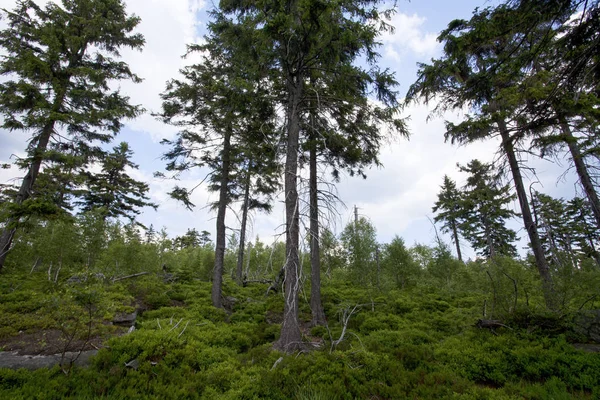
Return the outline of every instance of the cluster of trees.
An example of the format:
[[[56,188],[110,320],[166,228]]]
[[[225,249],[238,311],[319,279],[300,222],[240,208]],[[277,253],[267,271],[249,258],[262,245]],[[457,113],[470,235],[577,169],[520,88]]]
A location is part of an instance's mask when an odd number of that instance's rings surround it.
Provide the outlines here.
[[[507,226],[508,221],[519,216],[511,207],[511,203],[516,197],[508,184],[502,182],[502,174],[491,165],[473,159],[467,166],[459,166],[459,170],[470,173],[463,188],[458,188],[455,181],[448,176],[444,177],[437,200],[433,208],[435,214],[434,221],[441,224],[442,232],[450,234],[459,260],[463,261],[460,244],[463,237],[480,257],[493,258],[498,255],[516,257],[518,253],[514,243],[518,240],[516,232]],[[534,191],[531,200],[533,216],[543,250],[552,271],[562,270],[566,267],[578,269],[584,264],[592,262],[600,267],[600,257],[597,249],[599,241],[598,229],[590,203],[586,198],[576,197],[570,200],[555,199],[548,195]]]
[[[501,174],[493,168],[492,164],[482,163],[478,160],[473,160],[465,166],[459,166],[460,171],[469,173],[466,183],[462,189],[457,189],[456,182],[446,175],[433,210],[437,214],[434,218],[435,222],[442,223],[442,231],[450,233],[455,246],[459,261],[463,261],[460,246],[460,236],[464,237],[479,255],[492,258],[497,255],[516,256],[518,252],[513,244],[517,238],[516,232],[506,226],[506,221],[516,215],[509,204],[515,197],[511,192],[509,185],[501,183]]]
[[[209,189],[218,192],[212,301],[217,308],[222,306],[222,282],[226,243],[225,211],[235,200],[243,202],[242,232],[246,230],[247,211],[253,209],[269,210],[273,195],[283,186],[286,206],[285,317],[278,347],[289,352],[302,344],[298,320],[300,215],[299,172],[308,163],[313,277],[314,323],[326,321],[320,304],[319,199],[331,199],[331,194],[319,195],[317,167],[330,167],[336,180],[341,170],[364,176],[365,167],[376,162],[384,124],[392,132],[407,134],[403,121],[397,117],[398,105],[393,74],[377,67],[377,35],[392,28],[383,21],[393,10],[380,10],[380,1],[324,3],[316,2],[303,3],[292,0],[250,4],[223,2],[212,14],[205,45],[190,45],[188,51],[202,53],[202,61],[180,71],[181,78],[168,81],[158,119],[181,128],[175,140],[164,142],[170,148],[163,155],[172,178],[191,168],[210,167]],[[128,145],[120,144],[110,155],[97,144],[108,143],[121,128],[123,119],[137,116],[144,110],[129,103],[128,98],[110,87],[113,81],[124,80],[140,81],[125,63],[117,60],[120,47],[143,48],[143,36],[132,33],[140,19],[126,14],[122,0],[81,0],[50,3],[43,8],[28,0],[22,0],[14,11],[5,11],[10,26],[0,33],[0,45],[8,52],[1,65],[2,73],[16,77],[2,84],[0,103],[5,129],[33,131],[26,157],[18,165],[27,172],[18,191],[4,190],[4,230],[0,242],[2,266],[19,225],[48,205],[67,211],[103,210],[103,218],[133,217],[139,207],[149,205],[146,186],[126,176],[125,167],[132,167]],[[176,186],[170,194],[192,208],[191,189]],[[241,234],[236,277],[241,284],[244,238]],[[101,162],[102,173],[94,174],[91,167]],[[283,109],[284,121],[278,120],[278,109]],[[54,191],[51,184],[59,184],[61,189]]]
[[[500,5],[476,10],[470,20],[454,20],[437,38],[443,45],[443,55],[429,64],[420,64],[419,76],[408,92],[407,101],[436,102],[435,113],[451,109],[468,109],[464,121],[458,124],[446,123],[446,139],[463,144],[495,137],[501,138],[500,151],[506,162],[519,201],[520,211],[539,273],[542,280],[547,306],[552,309],[556,308],[553,279],[548,259],[523,180],[521,151],[538,151],[541,156],[566,150],[575,168],[596,222],[596,227],[600,227],[600,205],[596,192],[597,185],[590,166],[597,164],[597,142],[599,79],[600,66],[596,52],[600,30],[599,23],[600,8],[597,1],[591,2],[574,0],[565,2],[541,1],[510,1]]]
[[[208,168],[208,189],[218,193],[212,274],[212,304],[223,308],[222,281],[228,268],[239,284],[247,280],[251,269],[244,262],[248,213],[253,210],[269,211],[275,196],[283,189],[285,208],[285,243],[281,273],[285,302],[284,318],[277,348],[289,352],[302,347],[299,319],[299,297],[302,281],[301,218],[307,219],[310,254],[312,323],[317,325],[326,323],[320,296],[321,270],[330,275],[336,237],[321,228],[325,210],[336,198],[328,186],[344,172],[365,177],[366,167],[378,163],[378,154],[384,135],[409,135],[400,111],[394,74],[378,67],[378,36],[393,29],[385,22],[394,10],[379,0],[324,2],[316,0],[264,0],[250,3],[223,0],[212,12],[205,43],[188,47],[188,54],[198,54],[200,61],[181,70],[179,76],[167,82],[157,118],[180,129],[174,140],[164,140],[166,171],[158,175],[176,179],[188,169]],[[598,101],[600,69],[596,52],[600,20],[598,2],[574,1],[514,1],[477,11],[469,21],[452,21],[439,37],[445,48],[441,58],[420,66],[419,79],[410,87],[406,101],[437,101],[436,111],[468,108],[467,116],[462,124],[447,123],[446,139],[463,143],[499,136],[517,196],[492,166],[475,160],[459,168],[470,176],[461,190],[447,177],[434,209],[444,229],[452,233],[460,260],[459,234],[484,257],[514,256],[516,233],[505,226],[505,221],[516,215],[507,205],[516,196],[549,308],[557,306],[550,260],[579,253],[598,259],[596,228],[600,228],[600,211],[592,165],[598,161]],[[128,145],[123,142],[110,152],[102,149],[122,127],[123,121],[144,112],[112,86],[116,80],[140,80],[118,57],[120,47],[143,48],[144,38],[133,32],[140,19],[127,15],[122,0],[68,0],[42,8],[31,0],[21,0],[14,11],[5,11],[9,27],[0,32],[0,45],[6,52],[0,71],[12,78],[0,85],[0,112],[4,116],[3,129],[32,132],[26,157],[16,162],[26,173],[19,188],[3,188],[0,269],[8,254],[18,228],[37,215],[96,215],[102,222],[127,217],[133,221],[141,206],[154,206],[147,197],[148,186],[127,176],[126,169],[135,168]],[[424,268],[425,251],[408,251],[399,237],[382,247],[374,239],[375,230],[365,219],[357,219],[340,235],[350,279],[379,288],[386,270],[400,288],[410,283],[409,272]],[[545,156],[567,148],[587,198],[578,207],[536,194],[533,211],[523,183],[519,153],[523,149]],[[240,234],[236,236],[235,269],[225,265],[233,258],[227,244],[226,213],[235,204],[241,205]],[[169,248],[179,251],[209,247],[209,235],[192,230],[172,242]],[[431,270],[446,282],[454,269],[449,250],[440,243],[433,253],[445,268]],[[202,182],[194,187],[175,186],[170,195],[192,209],[191,194]],[[553,220],[553,210],[562,207],[571,227]],[[153,243],[156,234],[151,226],[146,233],[147,244]],[[305,208],[300,193],[305,186],[308,194]],[[308,170],[308,183],[301,180],[301,170]],[[331,171],[329,183],[318,172]],[[86,226],[75,222],[75,233]]]
[[[268,211],[271,196],[283,185],[285,204],[286,261],[283,271],[285,303],[284,318],[280,339],[276,347],[286,351],[293,351],[302,345],[298,316],[300,265],[299,252],[301,203],[299,197],[299,171],[309,165],[309,208],[312,272],[311,300],[314,324],[323,324],[325,320],[320,298],[319,201],[328,196],[319,195],[318,166],[331,167],[335,180],[341,170],[364,175],[364,167],[377,162],[382,126],[387,125],[392,132],[407,134],[403,121],[397,117],[398,106],[393,75],[377,66],[376,39],[381,32],[391,29],[381,18],[392,10],[380,13],[378,0],[359,3],[348,1],[333,3],[313,2],[303,3],[292,0],[252,3],[223,2],[212,13],[205,45],[189,45],[189,52],[201,52],[203,62],[181,70],[182,78],[170,81],[163,95],[162,121],[182,127],[176,140],[165,142],[171,149],[164,155],[169,162],[167,169],[176,173],[201,166],[210,166],[210,189],[218,192],[215,260],[212,297],[213,305],[221,308],[226,242],[225,214],[230,203],[242,198],[242,222],[237,272],[237,281],[242,282],[242,262],[246,214],[251,204]],[[189,199],[190,189],[176,187],[171,194],[191,206]],[[367,68],[356,63],[361,56],[365,59]],[[377,95],[378,104],[369,100],[369,95]],[[277,113],[281,109],[285,119],[280,122]]]
[[[17,228],[31,215],[69,215],[72,210],[101,210],[102,218],[127,217],[133,220],[138,208],[144,206],[157,207],[147,198],[148,187],[145,183],[134,180],[127,173],[127,169],[138,167],[130,161],[132,152],[127,143],[122,143],[109,152],[99,145],[109,143],[122,127],[122,119],[134,118],[143,111],[139,106],[131,105],[128,98],[110,87],[113,82],[122,80],[141,81],[126,65],[118,60],[120,47],[142,49],[144,37],[132,32],[139,23],[139,18],[128,16],[121,1],[66,1],[60,6],[52,2],[41,8],[34,1],[24,0],[12,11],[3,10],[9,26],[0,32],[0,45],[6,53],[0,64],[0,74],[9,76],[8,80],[0,84],[0,109],[3,129],[31,132],[25,156],[15,162],[26,173],[19,187],[3,186],[1,210],[3,229],[0,239],[0,271],[3,266],[12,244]],[[102,171],[94,174],[91,167],[100,165]]]

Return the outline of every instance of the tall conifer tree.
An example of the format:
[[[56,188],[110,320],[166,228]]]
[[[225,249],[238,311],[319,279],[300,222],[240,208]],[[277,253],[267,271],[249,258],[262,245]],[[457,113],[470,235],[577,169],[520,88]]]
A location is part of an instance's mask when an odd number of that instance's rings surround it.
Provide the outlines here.
[[[9,26],[0,33],[0,45],[6,53],[0,64],[0,74],[15,76],[0,85],[0,112],[4,118],[2,127],[6,129],[31,132],[26,161],[26,173],[13,203],[14,210],[24,206],[34,189],[43,162],[47,159],[50,146],[65,137],[79,149],[90,149],[93,141],[107,142],[122,128],[122,118],[133,118],[141,112],[140,108],[129,103],[129,99],[109,87],[111,82],[122,80],[141,81],[125,63],[117,60],[121,47],[141,49],[144,43],[143,35],[131,33],[140,21],[137,17],[127,15],[123,0],[63,0],[61,5],[51,2],[42,8],[31,0],[21,0],[13,11],[4,11]],[[0,238],[0,268],[4,265],[19,219],[13,216],[4,223],[4,230]]]
[[[517,240],[515,231],[506,227],[507,220],[516,216],[515,212],[508,208],[508,204],[516,198],[510,192],[510,186],[501,184],[501,177],[491,164],[482,163],[478,160],[472,160],[465,166],[459,166],[460,170],[469,174],[462,195],[464,219],[461,223],[462,231],[466,239],[470,242],[473,249],[483,256],[493,258],[497,255],[516,256],[517,252],[513,243]]]
[[[444,55],[430,64],[421,64],[418,79],[410,88],[407,97],[409,102],[423,97],[427,103],[439,95],[437,111],[468,107],[469,113],[461,124],[447,123],[446,138],[459,143],[468,143],[499,136],[502,152],[506,158],[518,198],[525,228],[527,232],[543,287],[546,304],[551,310],[556,308],[552,277],[532,214],[522,175],[518,150],[526,136],[533,128],[529,125],[524,103],[518,93],[528,90],[529,86],[519,86],[528,75],[537,54],[546,45],[543,33],[551,31],[556,24],[566,20],[570,14],[561,2],[553,3],[523,2],[523,7],[512,3],[503,4],[495,8],[477,9],[470,20],[456,20],[451,22],[438,38],[444,45]]]
[[[231,48],[219,30],[218,24],[211,24],[206,44],[189,46],[189,52],[203,53],[202,62],[181,69],[182,79],[174,79],[168,82],[166,91],[162,95],[163,101],[162,112],[157,116],[163,121],[181,128],[175,140],[162,140],[170,148],[163,156],[168,161],[167,170],[178,174],[189,169],[201,167],[209,167],[208,189],[219,193],[219,198],[212,206],[217,210],[215,248],[215,263],[213,273],[212,302],[215,307],[222,307],[222,285],[226,244],[226,232],[225,219],[228,206],[241,197],[248,179],[247,171],[257,174],[274,175],[278,169],[271,168],[276,151],[261,152],[265,147],[274,146],[273,139],[275,110],[272,103],[268,101],[268,89],[259,84],[262,76],[259,71],[248,69],[243,61]],[[190,209],[194,206],[189,197],[194,188],[175,187],[170,196],[182,201]],[[250,165],[253,159],[265,158],[263,163]],[[276,180],[267,178],[268,184],[276,184]]]
[[[254,66],[260,70],[269,70],[274,93],[279,94],[278,102],[284,106],[285,124],[283,142],[286,150],[284,178],[286,221],[285,305],[281,336],[275,347],[285,351],[293,351],[301,347],[301,338],[298,318],[299,292],[299,217],[298,184],[299,158],[301,143],[302,114],[306,107],[311,80],[322,80],[324,87],[332,87],[334,81],[340,90],[347,90],[347,95],[337,99],[324,96],[317,92],[322,105],[330,108],[331,115],[338,114],[365,120],[375,118],[386,119],[395,130],[402,123],[393,117],[397,103],[394,90],[395,82],[391,74],[377,67],[376,38],[383,31],[390,28],[381,18],[382,14],[378,7],[382,2],[376,0],[359,2],[352,0],[330,3],[314,1],[302,2],[295,0],[267,0],[251,3],[226,0],[221,2],[223,29],[228,31],[237,45],[236,51],[251,55],[256,54]],[[374,95],[385,105],[381,107],[364,107],[370,94]],[[368,65],[367,69],[352,64],[363,56]],[[246,43],[238,38],[249,38],[250,43]],[[316,79],[313,72],[319,75]]]

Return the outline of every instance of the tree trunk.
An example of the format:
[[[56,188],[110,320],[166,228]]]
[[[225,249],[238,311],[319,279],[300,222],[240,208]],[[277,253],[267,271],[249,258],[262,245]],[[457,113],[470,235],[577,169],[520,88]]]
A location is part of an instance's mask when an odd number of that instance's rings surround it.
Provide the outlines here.
[[[320,257],[320,235],[319,231],[318,198],[317,169],[317,157],[316,144],[313,142],[310,147],[309,163],[310,175],[309,179],[310,193],[310,238],[311,272],[311,295],[310,300],[312,315],[312,326],[325,325],[326,321],[321,300],[321,279],[320,274],[321,270]]]
[[[456,223],[454,220],[451,222],[453,238],[456,246],[458,260],[463,263],[462,255],[459,243],[458,231],[457,230]]]
[[[30,197],[34,185],[39,173],[46,149],[54,129],[55,121],[50,121],[43,128],[34,151],[31,164],[23,180],[15,200],[16,205],[20,205]],[[11,247],[13,238],[18,224],[18,218],[10,217],[6,223],[4,230],[0,238],[0,272],[4,265],[6,258]]]
[[[224,263],[224,257],[226,245],[226,239],[225,218],[228,200],[228,190],[230,167],[230,152],[231,130],[229,127],[225,132],[223,141],[222,160],[222,165],[220,187],[219,201],[217,214],[216,229],[215,261],[213,275],[212,293],[211,297],[213,305],[218,308],[222,308],[222,286]]]
[[[298,318],[298,309],[300,277],[300,266],[298,249],[299,245],[299,210],[297,186],[298,155],[300,127],[300,119],[299,107],[302,94],[302,84],[303,78],[300,73],[293,74],[289,72],[287,87],[288,94],[287,113],[287,136],[285,174],[284,183],[286,223],[286,252],[284,294],[284,314],[280,338],[274,347],[279,350],[286,352],[293,352],[301,347],[301,335]]]
[[[486,241],[488,248],[489,259],[495,259],[496,254],[495,253],[495,249],[493,241],[491,235],[488,218],[484,215],[484,220]]]
[[[502,146],[508,159],[513,178],[515,189],[517,193],[524,224],[529,237],[537,268],[542,281],[542,285],[545,302],[547,307],[552,310],[556,310],[556,301],[553,282],[550,273],[550,269],[544,254],[537,227],[534,223],[530,209],[520,170],[508,129],[504,120],[498,118],[497,123],[502,139]]]
[[[560,125],[566,142],[568,146],[578,175],[582,186],[591,205],[592,211],[596,221],[597,228],[600,229],[600,202],[582,156],[576,139],[572,134],[571,130],[567,122],[564,118],[561,118]]]
[[[245,239],[247,220],[249,201],[250,184],[251,180],[250,167],[252,160],[249,161],[245,186],[243,206],[242,213],[242,217],[240,231],[240,240],[239,247],[236,270],[236,280],[239,285],[243,285],[243,262],[245,247]]]

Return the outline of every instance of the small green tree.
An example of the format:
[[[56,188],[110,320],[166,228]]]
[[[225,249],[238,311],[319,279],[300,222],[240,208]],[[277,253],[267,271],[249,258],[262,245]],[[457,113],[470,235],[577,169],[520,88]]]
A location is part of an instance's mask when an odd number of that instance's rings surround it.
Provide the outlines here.
[[[391,277],[396,287],[402,289],[412,285],[416,282],[421,272],[420,268],[413,258],[410,251],[406,247],[402,238],[395,236],[390,243],[384,246],[382,264],[386,275]]]
[[[376,233],[375,227],[364,217],[360,217],[358,220],[347,225],[340,236],[340,240],[344,249],[346,254],[347,266],[350,278],[355,284],[359,285],[375,287],[377,284],[377,271],[375,261],[377,248]]]

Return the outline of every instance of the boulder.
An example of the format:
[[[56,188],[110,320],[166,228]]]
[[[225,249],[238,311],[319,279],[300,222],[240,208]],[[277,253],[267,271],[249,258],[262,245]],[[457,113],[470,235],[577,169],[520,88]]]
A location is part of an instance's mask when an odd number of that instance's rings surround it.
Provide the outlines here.
[[[138,314],[138,310],[136,310],[132,313],[128,313],[120,312],[122,313],[117,313],[113,319],[113,324],[117,325],[130,327],[134,325]]]
[[[90,364],[90,358],[97,354],[97,350],[88,350],[90,351],[74,352],[67,352],[63,354],[45,355],[20,355],[16,352],[0,352],[0,368],[20,369],[21,368],[32,370],[43,368],[48,368],[61,363],[62,360],[63,365],[68,364],[72,362],[76,365],[81,366],[86,366]]]
[[[573,319],[573,330],[578,334],[582,335],[589,341],[600,343],[600,310],[585,310],[577,313]]]

